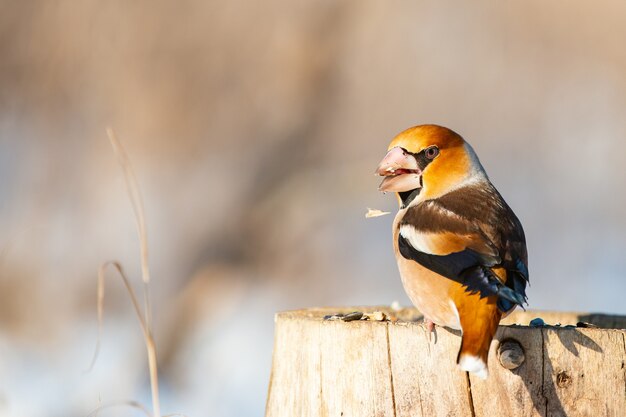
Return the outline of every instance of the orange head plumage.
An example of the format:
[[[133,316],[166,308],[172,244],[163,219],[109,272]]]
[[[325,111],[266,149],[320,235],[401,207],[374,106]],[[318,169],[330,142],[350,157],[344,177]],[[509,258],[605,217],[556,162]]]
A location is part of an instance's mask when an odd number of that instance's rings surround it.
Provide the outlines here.
[[[383,191],[394,191],[398,193],[401,205],[408,205],[412,200],[421,201],[438,197],[475,178],[486,178],[486,175],[475,153],[469,144],[459,135],[450,129],[435,125],[421,125],[407,129],[396,136],[390,143],[387,154],[378,167],[377,174],[385,177],[379,188]]]

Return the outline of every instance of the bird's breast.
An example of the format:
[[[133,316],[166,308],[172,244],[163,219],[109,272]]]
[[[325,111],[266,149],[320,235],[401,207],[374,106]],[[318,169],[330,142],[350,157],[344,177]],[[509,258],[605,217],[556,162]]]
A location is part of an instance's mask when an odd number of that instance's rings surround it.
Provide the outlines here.
[[[402,216],[400,212],[394,223],[394,250],[404,288],[409,298],[418,310],[426,317],[438,325],[449,327],[455,329],[461,329],[458,311],[454,299],[456,294],[463,291],[461,284],[440,275],[424,267],[415,261],[404,258],[399,252],[398,243],[399,229],[397,224]]]

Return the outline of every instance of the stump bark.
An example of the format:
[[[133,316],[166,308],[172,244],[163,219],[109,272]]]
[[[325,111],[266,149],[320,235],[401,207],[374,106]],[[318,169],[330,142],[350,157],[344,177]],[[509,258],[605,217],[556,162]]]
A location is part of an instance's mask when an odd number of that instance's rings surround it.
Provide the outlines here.
[[[489,379],[482,380],[459,370],[455,364],[461,336],[457,332],[437,326],[436,339],[431,341],[417,311],[413,309],[395,311],[380,307],[354,307],[313,309],[279,313],[275,317],[275,344],[265,417],[320,416],[352,417],[375,416],[413,417],[452,416],[609,416],[626,417],[626,317],[591,314],[544,312],[514,312],[502,322],[492,343],[489,359]],[[384,311],[385,321],[360,320],[347,322],[324,320],[324,316],[353,311]],[[538,316],[548,325],[543,327],[527,327],[528,322]],[[497,349],[506,342],[507,353]]]

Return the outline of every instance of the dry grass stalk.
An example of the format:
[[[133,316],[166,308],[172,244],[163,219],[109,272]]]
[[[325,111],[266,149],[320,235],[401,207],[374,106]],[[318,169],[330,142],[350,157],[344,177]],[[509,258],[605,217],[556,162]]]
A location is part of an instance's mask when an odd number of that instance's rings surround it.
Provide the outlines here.
[[[104,281],[106,268],[111,265],[116,269],[126,288],[141,326],[147,351],[149,368],[153,410],[153,417],[161,417],[160,410],[156,345],[152,333],[151,309],[149,288],[150,276],[148,262],[148,255],[147,236],[143,204],[137,181],[128,156],[122,145],[116,137],[112,129],[108,127],[107,134],[124,173],[127,188],[134,213],[140,242],[141,262],[144,302],[144,311],[142,311],[137,297],[129,280],[118,262],[110,261],[101,265],[98,275],[97,305],[98,325],[98,335],[96,347],[89,370],[91,370],[97,358],[100,347],[100,336],[102,327],[104,298]],[[149,417],[150,415],[144,407],[132,400],[118,405],[129,405],[144,410]],[[104,407],[98,407],[95,413]]]
[[[149,291],[150,274],[148,260],[147,230],[145,222],[144,208],[137,180],[129,158],[124,148],[121,143],[117,138],[112,128],[107,128],[107,134],[115,153],[118,158],[119,163],[123,170],[128,193],[135,216],[136,224],[140,242],[141,262],[142,278],[144,285],[144,297],[146,321],[151,326],[151,313]]]
[[[148,332],[147,325],[145,321],[136,295],[129,280],[124,272],[120,263],[115,261],[108,261],[101,265],[98,271],[97,292],[97,311],[98,333],[96,346],[92,360],[90,365],[86,372],[91,371],[99,354],[103,319],[105,287],[104,284],[105,274],[107,267],[111,266],[116,269],[126,288],[134,308],[145,338]]]
[[[144,338],[147,350],[150,375],[150,379],[153,407],[153,413],[155,417],[161,417],[160,411],[156,346],[152,333],[152,319],[149,288],[150,276],[148,261],[148,251],[147,234],[143,203],[136,178],[129,158],[124,148],[121,143],[117,138],[112,128],[107,128],[107,134],[121,166],[124,172],[125,180],[131,203],[135,216],[140,243],[142,278],[144,285],[144,311],[143,322]],[[138,318],[142,315],[138,313]]]

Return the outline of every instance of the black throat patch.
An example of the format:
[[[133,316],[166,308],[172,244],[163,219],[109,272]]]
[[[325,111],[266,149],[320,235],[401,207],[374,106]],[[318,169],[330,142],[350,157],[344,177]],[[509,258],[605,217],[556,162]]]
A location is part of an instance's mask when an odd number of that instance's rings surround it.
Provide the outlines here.
[[[401,199],[402,203],[401,209],[405,208],[420,194],[421,188],[416,189],[398,193]],[[421,178],[420,181],[421,183]]]
[[[420,193],[421,189],[423,186],[423,179],[420,174],[420,188],[398,193],[401,199],[402,203],[402,208],[406,208]],[[412,153],[403,148],[404,152],[411,154],[416,159],[419,169],[423,172],[426,168],[426,167],[433,161],[425,156],[425,150],[423,150],[418,153]]]

